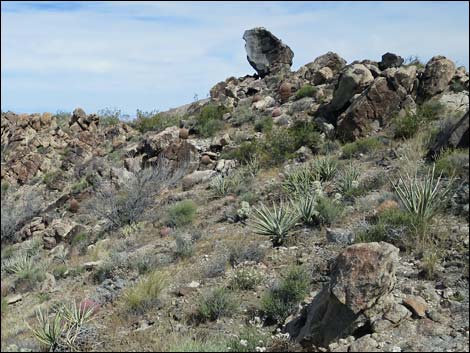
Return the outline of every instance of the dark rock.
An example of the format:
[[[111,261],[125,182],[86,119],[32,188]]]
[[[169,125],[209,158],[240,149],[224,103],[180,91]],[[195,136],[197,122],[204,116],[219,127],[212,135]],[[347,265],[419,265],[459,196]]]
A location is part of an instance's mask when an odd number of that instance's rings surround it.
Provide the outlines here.
[[[395,54],[389,52],[383,55],[382,56],[382,60],[378,64],[380,69],[383,70],[393,67],[399,67],[403,64],[404,60],[402,57]]]
[[[251,66],[257,71],[258,75],[262,78],[271,73],[274,73],[283,69],[290,69],[294,54],[292,50],[279,39],[263,27],[258,27],[256,28],[245,31],[243,38],[246,42],[245,47],[247,54],[247,58]]]

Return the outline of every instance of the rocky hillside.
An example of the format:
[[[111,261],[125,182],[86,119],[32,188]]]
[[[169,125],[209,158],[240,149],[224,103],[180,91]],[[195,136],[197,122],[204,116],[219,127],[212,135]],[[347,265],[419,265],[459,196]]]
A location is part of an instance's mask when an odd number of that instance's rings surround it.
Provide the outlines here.
[[[348,62],[332,51],[291,72],[294,51],[265,28],[254,28],[243,33],[248,62],[257,73],[238,78],[230,77],[212,86],[210,97],[163,113],[139,113],[137,120],[126,124],[111,114],[87,114],[79,107],[69,114],[1,114],[1,245],[2,351],[362,351],[469,351],[469,242],[468,223],[469,73],[444,56],[435,56],[425,64],[387,52],[379,62],[368,60]]]

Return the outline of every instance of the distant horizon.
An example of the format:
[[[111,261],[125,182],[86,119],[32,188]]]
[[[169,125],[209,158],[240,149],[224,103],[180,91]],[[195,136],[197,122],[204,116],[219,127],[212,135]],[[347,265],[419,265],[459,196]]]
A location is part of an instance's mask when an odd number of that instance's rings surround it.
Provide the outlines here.
[[[89,114],[107,108],[120,110],[123,115],[135,117],[136,111],[165,111],[194,101],[195,95],[200,99],[206,98],[211,87],[231,76],[239,77],[255,74],[247,60],[242,37],[245,30],[255,27],[266,27],[294,51],[293,72],[328,51],[336,52],[348,62],[367,59],[379,62],[383,53],[392,52],[405,58],[416,56],[425,64],[434,55],[444,55],[458,66],[469,68],[469,2],[376,2],[373,7],[367,2],[221,2],[217,3],[163,2],[53,2],[17,2],[1,1],[1,110],[18,113],[71,112],[79,106]]]

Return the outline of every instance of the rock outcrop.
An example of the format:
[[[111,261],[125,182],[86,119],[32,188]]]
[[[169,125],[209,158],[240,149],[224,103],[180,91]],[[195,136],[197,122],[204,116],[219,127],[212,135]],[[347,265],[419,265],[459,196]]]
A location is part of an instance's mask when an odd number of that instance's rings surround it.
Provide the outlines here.
[[[261,78],[262,78],[269,74],[285,69],[289,70],[292,64],[292,60],[294,55],[293,51],[279,39],[263,27],[258,27],[245,31],[243,38],[246,42],[245,47],[247,54],[247,58],[250,64],[256,71]]]
[[[455,74],[455,64],[450,60],[443,56],[434,56],[426,65],[425,71],[420,79],[420,83],[418,91],[419,102],[424,101],[439,93],[443,92],[448,86]]]
[[[287,324],[285,330],[298,342],[324,346],[328,345],[332,340],[352,334],[361,327],[371,324],[371,320],[376,319],[386,312],[382,310],[385,299],[392,290],[395,284],[395,269],[397,265],[399,249],[387,243],[367,243],[352,245],[345,249],[337,258],[333,265],[329,284],[314,298],[312,302],[304,311],[300,317]]]

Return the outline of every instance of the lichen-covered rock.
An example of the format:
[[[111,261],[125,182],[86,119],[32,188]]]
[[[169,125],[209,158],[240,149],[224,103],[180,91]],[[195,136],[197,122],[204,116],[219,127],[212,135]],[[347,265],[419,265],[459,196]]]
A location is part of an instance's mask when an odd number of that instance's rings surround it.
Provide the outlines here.
[[[275,73],[284,69],[290,69],[294,54],[292,50],[279,39],[263,27],[258,27],[245,31],[243,38],[246,42],[245,47],[247,54],[247,58],[251,66],[257,71],[258,75],[262,78],[271,73]]]
[[[418,91],[418,97],[420,102],[430,98],[435,95],[444,91],[448,86],[455,74],[455,64],[450,60],[443,56],[434,56],[426,65],[425,71],[420,79]]]
[[[387,297],[394,287],[396,279],[395,270],[398,263],[398,256],[399,250],[391,244],[381,242],[379,243],[368,243],[351,245],[342,252],[336,259],[333,265],[329,284],[315,297],[310,305],[305,309],[300,317],[288,323],[285,329],[297,342],[326,346],[335,339],[352,333],[359,325],[363,325],[367,317],[367,311],[374,312],[373,316],[377,316],[376,311],[382,311],[381,300]]]

